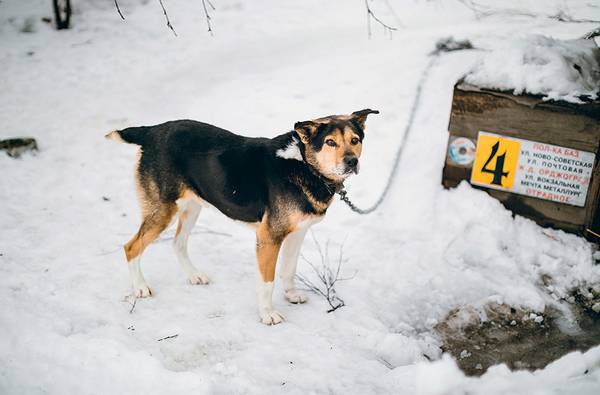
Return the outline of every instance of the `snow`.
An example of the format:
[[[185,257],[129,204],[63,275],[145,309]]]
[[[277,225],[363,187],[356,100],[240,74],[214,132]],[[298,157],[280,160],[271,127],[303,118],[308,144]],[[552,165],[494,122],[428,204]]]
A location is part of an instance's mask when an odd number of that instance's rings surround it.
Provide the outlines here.
[[[447,192],[440,184],[453,84],[479,60],[477,50],[442,55],[424,87],[423,101],[390,194],[378,212],[359,217],[338,201],[313,232],[322,245],[329,239],[332,258],[343,243],[343,276],[353,279],[338,283],[337,292],[347,305],[328,315],[326,302],[313,294],[305,306],[285,303],[280,282],[275,283],[274,305],[287,321],[271,328],[259,323],[256,310],[253,232],[212,211],[203,211],[190,240],[190,257],[213,280],[209,286],[190,286],[174,260],[169,231],[142,256],[142,269],[156,297],[137,301],[131,313],[130,284],[121,247],[138,228],[139,216],[132,173],[136,147],[106,141],[103,134],[118,128],[184,118],[197,119],[251,136],[272,136],[290,129],[295,121],[371,107],[382,112],[368,119],[360,175],[348,180],[349,195],[359,206],[368,206],[382,189],[413,100],[420,74],[437,39],[451,35],[472,40],[476,47],[498,47],[505,39],[530,31],[532,20],[506,17],[478,20],[458,2],[392,2],[404,26],[390,39],[373,26],[373,39],[366,38],[364,3],[335,1],[218,1],[213,16],[214,38],[207,34],[201,2],[164,2],[179,37],[167,30],[157,2],[119,0],[126,21],[120,20],[110,1],[75,1],[74,29],[58,32],[38,20],[51,14],[49,0],[0,2],[0,109],[0,138],[25,135],[37,138],[41,152],[14,160],[1,153],[0,209],[0,393],[280,393],[527,393],[591,393],[600,388],[600,346],[582,354],[570,354],[539,372],[511,372],[500,364],[480,378],[465,378],[450,358],[442,357],[433,327],[455,307],[470,306],[477,310],[488,302],[505,303],[541,313],[547,305],[567,309],[563,300],[575,288],[600,282],[600,266],[594,266],[591,244],[576,236],[540,227],[525,218],[514,217],[498,202],[465,184]],[[578,37],[595,26],[536,19],[536,32],[559,39]],[[574,1],[570,10],[591,19],[600,19],[600,10],[586,1]],[[396,19],[383,2],[374,1],[373,9],[392,23]],[[316,246],[307,239],[302,254],[313,262],[319,261]],[[551,291],[541,285],[542,274],[553,278]],[[299,272],[311,276],[310,267],[300,261]],[[34,33],[19,32],[28,18]],[[544,6],[561,7],[562,0]]]
[[[590,99],[596,99],[600,90],[600,50],[593,40],[578,39],[574,40],[562,40],[540,35],[529,35],[524,37],[506,41],[499,46],[486,53],[474,67],[465,77],[465,82],[484,88],[512,91],[516,95],[526,93],[542,95],[546,100],[562,100],[581,104],[580,96],[586,96]]]
[[[501,394],[528,395],[563,394],[568,393],[586,395],[597,394],[600,383],[600,348],[596,347],[584,353],[578,352],[573,352],[548,365],[545,369],[533,372],[525,371],[512,372],[504,365],[498,365],[491,368],[480,378],[467,378],[459,369],[455,361],[446,355],[436,362],[430,363],[421,363],[417,365],[416,391],[421,395],[484,394]]]

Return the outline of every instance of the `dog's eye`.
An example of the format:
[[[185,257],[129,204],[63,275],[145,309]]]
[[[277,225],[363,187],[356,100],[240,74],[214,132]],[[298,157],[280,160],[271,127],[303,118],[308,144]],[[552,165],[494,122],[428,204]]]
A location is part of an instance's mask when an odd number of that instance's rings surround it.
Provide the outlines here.
[[[337,145],[335,141],[331,139],[329,139],[325,142],[328,146],[332,147],[336,147]]]
[[[359,139],[355,137],[351,139],[351,144],[353,145],[357,145],[359,141]]]

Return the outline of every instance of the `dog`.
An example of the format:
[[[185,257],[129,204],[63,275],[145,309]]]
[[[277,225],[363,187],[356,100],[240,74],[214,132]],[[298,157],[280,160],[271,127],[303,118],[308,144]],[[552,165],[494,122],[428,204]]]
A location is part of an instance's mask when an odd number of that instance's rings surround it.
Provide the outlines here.
[[[295,123],[293,131],[271,138],[251,138],[242,136],[206,123],[189,120],[172,121],[153,126],[132,127],[107,133],[106,138],[140,146],[135,178],[143,218],[139,230],[124,247],[135,297],[141,298],[151,296],[153,292],[146,282],[140,268],[140,257],[146,247],[151,243],[178,217],[174,247],[178,261],[192,284],[208,284],[210,279],[192,264],[187,252],[188,237],[203,206],[213,206],[231,219],[251,224],[256,229],[256,255],[260,277],[257,291],[259,316],[262,323],[272,325],[282,322],[283,316],[273,309],[272,298],[276,265],[279,254],[281,261],[280,276],[283,282],[286,300],[294,304],[307,302],[307,297],[295,287],[294,280],[300,248],[308,228],[322,219],[332,202],[334,194],[342,189],[344,180],[353,173],[358,173],[366,119],[369,114],[379,114],[377,110],[365,109],[346,115],[334,115]]]

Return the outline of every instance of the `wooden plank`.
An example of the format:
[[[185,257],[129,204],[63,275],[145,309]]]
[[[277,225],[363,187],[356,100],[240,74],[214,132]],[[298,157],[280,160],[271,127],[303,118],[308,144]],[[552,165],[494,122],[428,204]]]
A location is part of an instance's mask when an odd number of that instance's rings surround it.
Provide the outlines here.
[[[528,95],[515,96],[509,93],[482,89],[460,82],[455,86],[449,128],[449,144],[452,137],[466,137],[476,142],[479,131],[483,131],[523,139],[588,151],[596,154],[596,162],[589,188],[585,207],[577,207],[508,192],[473,186],[485,191],[500,201],[515,213],[532,219],[543,226],[549,226],[584,235],[586,227],[594,230],[600,228],[600,101],[582,104],[574,104],[563,102],[545,102],[539,97]],[[447,155],[443,173],[442,185],[447,188],[455,187],[463,180],[470,180],[472,165],[462,166],[452,162]]]
[[[478,131],[485,131],[504,135],[593,152],[598,152],[600,129],[600,103],[596,102],[582,105],[587,110],[582,109],[580,113],[573,107],[569,105],[543,102],[542,100],[526,96],[511,96],[503,93],[479,90],[471,87],[465,90],[465,84],[455,86],[449,129],[451,135],[468,137],[476,140]]]
[[[589,203],[587,204],[588,208],[586,225],[586,229],[591,230],[583,234],[590,240],[600,242],[600,237],[596,236],[600,234],[600,149],[596,156],[596,162],[593,174],[593,181],[590,186],[590,190],[588,194]]]

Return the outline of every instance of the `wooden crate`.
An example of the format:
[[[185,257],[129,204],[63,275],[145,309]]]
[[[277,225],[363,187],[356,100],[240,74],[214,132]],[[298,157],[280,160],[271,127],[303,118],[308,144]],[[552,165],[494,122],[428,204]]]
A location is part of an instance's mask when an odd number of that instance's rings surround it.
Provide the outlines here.
[[[520,139],[588,152],[592,152],[593,165],[588,162],[587,166],[592,168],[584,206],[580,207],[502,190],[473,185],[474,187],[484,189],[516,214],[532,219],[542,226],[548,226],[579,234],[591,240],[600,241],[596,235],[600,233],[600,100],[581,104],[574,104],[565,102],[543,101],[540,97],[529,95],[520,95],[478,88],[460,81],[455,87],[449,124],[449,139],[442,183],[446,188],[456,187],[463,180],[471,181],[471,177],[474,163],[457,163],[455,154],[457,145],[465,140],[458,141],[453,146],[452,157],[450,149],[454,141],[461,137],[468,139],[477,146],[479,132],[487,132],[511,138]],[[477,165],[475,172],[481,171],[481,167]]]

